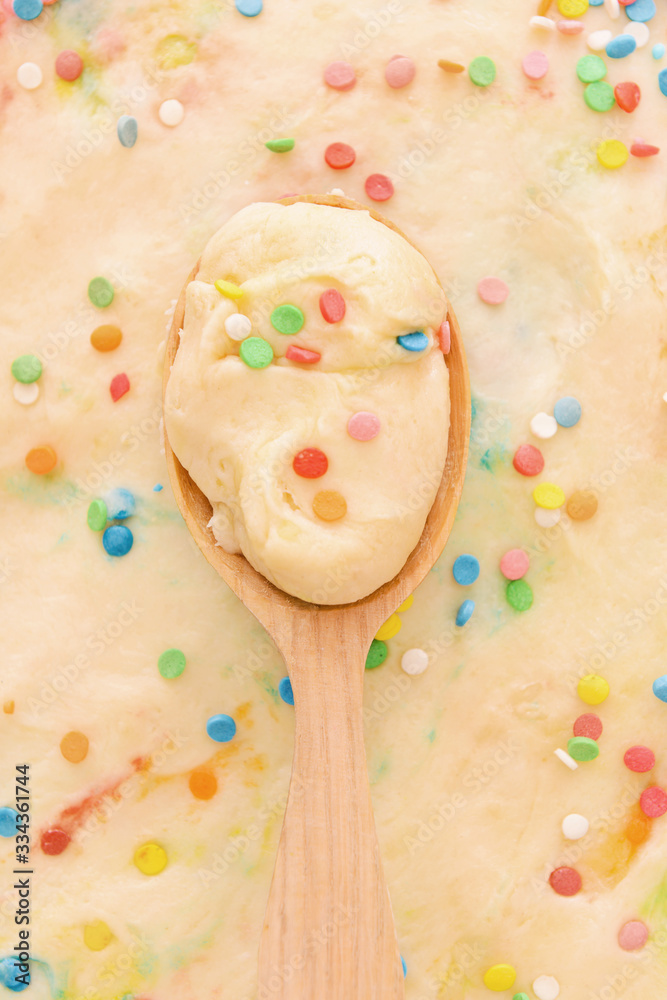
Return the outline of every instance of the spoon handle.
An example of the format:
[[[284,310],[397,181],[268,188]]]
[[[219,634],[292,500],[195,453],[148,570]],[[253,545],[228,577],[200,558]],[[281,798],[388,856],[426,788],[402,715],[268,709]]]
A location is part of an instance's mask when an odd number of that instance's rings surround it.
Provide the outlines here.
[[[260,946],[258,1000],[403,1000],[403,977],[391,906],[380,859],[372,809],[363,736],[362,706],[365,647],[356,636],[344,635],[341,622],[310,614],[310,625],[294,631],[280,646],[285,654],[294,693],[296,717],[294,758],[290,789]]]

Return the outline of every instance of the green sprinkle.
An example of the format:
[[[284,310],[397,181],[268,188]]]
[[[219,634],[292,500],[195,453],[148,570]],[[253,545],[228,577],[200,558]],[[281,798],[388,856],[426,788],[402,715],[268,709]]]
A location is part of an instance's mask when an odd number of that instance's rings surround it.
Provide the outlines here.
[[[251,368],[260,369],[267,367],[271,362],[273,358],[273,351],[269,343],[261,338],[257,337],[249,337],[241,343],[239,351],[242,361]]]
[[[369,670],[377,668],[386,660],[388,653],[388,648],[385,642],[381,640],[373,639],[366,659],[365,669]]]
[[[575,760],[581,762],[585,762],[593,760],[599,756],[599,746],[595,740],[585,737],[574,737],[569,739],[567,747],[568,754]]]
[[[295,140],[292,138],[283,138],[281,139],[271,140],[265,143],[266,148],[273,152],[280,153],[291,151],[295,145]]]
[[[524,611],[529,609],[533,602],[533,593],[531,588],[522,578],[508,583],[506,589],[506,596],[509,604],[517,611]]]
[[[523,992],[516,994],[513,998],[513,1000],[529,1000],[529,998],[527,994]]]
[[[25,384],[29,384],[38,380],[42,373],[42,364],[37,356],[30,354],[25,354],[15,359],[11,367],[12,374],[16,381]]]
[[[87,513],[87,523],[89,528],[94,531],[102,531],[106,526],[108,515],[107,507],[105,501],[101,499],[95,499],[89,505]]]
[[[158,659],[158,668],[162,677],[166,679],[173,679],[179,677],[184,671],[186,664],[186,658],[184,654],[180,649],[172,648],[163,652]]]
[[[584,91],[584,99],[589,108],[598,112],[605,112],[610,110],[615,104],[615,97],[613,89],[610,85],[604,82],[595,82],[588,85]]]
[[[274,309],[270,317],[271,323],[276,330],[282,334],[287,335],[293,335],[299,332],[303,327],[305,320],[303,312],[296,306],[289,304],[284,304]]]
[[[587,84],[602,80],[606,76],[607,68],[605,63],[598,55],[586,55],[579,59],[576,66],[576,72],[580,81]]]
[[[469,65],[468,70],[470,79],[476,86],[485,87],[494,82],[496,75],[496,67],[494,61],[488,57],[484,56],[476,57]]]
[[[106,278],[98,276],[92,279],[88,286],[88,295],[91,302],[98,308],[105,308],[109,306],[114,298],[114,290],[112,285]]]

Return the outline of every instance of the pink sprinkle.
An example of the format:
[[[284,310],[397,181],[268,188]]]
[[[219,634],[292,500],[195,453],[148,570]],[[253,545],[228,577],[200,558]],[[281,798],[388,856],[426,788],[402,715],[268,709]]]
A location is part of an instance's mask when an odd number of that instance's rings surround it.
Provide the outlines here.
[[[562,33],[566,35],[576,35],[580,33],[584,30],[585,26],[584,22],[576,20],[569,20],[559,20],[557,23],[557,29]]]
[[[494,277],[485,277],[479,281],[477,288],[479,296],[485,304],[494,305],[500,305],[505,301],[509,293],[509,289],[505,282],[498,278]]]
[[[411,58],[400,55],[394,55],[387,65],[385,71],[385,79],[389,86],[395,89],[399,89],[407,85],[413,80],[416,70],[415,63]]]
[[[380,419],[374,414],[367,411],[359,411],[351,416],[348,422],[347,427],[348,434],[354,439],[360,441],[369,441],[376,437],[380,429]]]
[[[534,446],[529,444],[525,444],[520,446],[515,453],[513,460],[513,464],[516,471],[525,476],[530,477],[539,475],[544,470],[544,458],[539,449]]]
[[[127,393],[130,388],[130,381],[126,373],[122,373],[113,377],[113,378],[110,384],[110,393],[113,401],[115,402]]]
[[[644,746],[639,745],[629,748],[624,755],[624,763],[632,772],[643,773],[650,771],[655,765],[655,755],[651,749]]]
[[[643,791],[640,797],[640,808],[645,815],[650,818],[657,818],[663,815],[667,812],[667,795],[659,786],[651,786]]]
[[[328,86],[339,91],[344,91],[352,89],[356,82],[356,76],[354,68],[348,63],[343,61],[336,61],[329,64],[324,71],[324,79]]]
[[[635,142],[630,146],[630,151],[633,156],[642,158],[649,157],[656,155],[660,152],[660,148],[656,146],[643,142]]]
[[[56,57],[55,69],[58,76],[62,79],[68,82],[73,82],[80,76],[83,70],[83,61],[80,55],[76,52],[72,50],[64,50]]]
[[[546,74],[549,68],[549,62],[546,54],[538,50],[535,50],[526,55],[522,61],[522,68],[525,75],[532,80],[538,80],[543,78]]]
[[[346,310],[346,306],[344,298],[337,289],[331,288],[322,293],[319,300],[320,310],[325,321],[331,324],[340,322],[344,318]]]
[[[530,565],[529,557],[526,552],[520,549],[512,549],[505,553],[501,559],[500,564],[501,573],[509,580],[516,580],[522,578],[528,570]]]
[[[365,190],[368,197],[375,201],[382,202],[391,198],[394,193],[393,183],[388,176],[379,173],[370,175],[365,182]]]
[[[296,362],[310,364],[317,363],[321,358],[321,353],[297,346],[292,344],[287,348],[285,356],[288,359]]]
[[[444,320],[439,329],[439,345],[443,355],[447,355],[449,353],[451,346],[451,332],[450,325],[448,320]]]
[[[599,717],[593,713],[586,713],[579,716],[575,721],[573,725],[573,735],[579,737],[583,736],[597,741],[603,732],[603,724]]]
[[[637,920],[626,922],[620,930],[618,936],[618,941],[620,948],[626,951],[634,951],[642,949],[645,945],[649,936],[649,931],[645,924],[641,921]]]

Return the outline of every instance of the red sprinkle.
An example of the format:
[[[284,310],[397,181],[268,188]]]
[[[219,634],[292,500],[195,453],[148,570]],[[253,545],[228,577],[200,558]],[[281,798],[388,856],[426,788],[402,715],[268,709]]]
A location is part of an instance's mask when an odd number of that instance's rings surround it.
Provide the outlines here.
[[[335,323],[339,322],[344,318],[346,310],[346,306],[344,298],[338,290],[331,288],[322,293],[319,300],[320,309],[323,317],[329,323]]]
[[[621,109],[628,113],[633,112],[639,104],[641,96],[641,92],[639,86],[633,82],[624,82],[616,85],[614,89],[614,93],[617,103]]]
[[[635,142],[630,146],[630,151],[633,156],[642,158],[649,157],[656,155],[660,152],[660,147],[643,142]]]
[[[603,724],[599,717],[593,713],[587,713],[579,716],[575,721],[573,725],[573,732],[575,737],[585,737],[597,741],[602,733],[603,729]]]
[[[663,815],[667,812],[667,794],[664,790],[657,786],[650,786],[641,793],[640,800],[640,807],[645,816],[652,818],[657,818]]]
[[[644,746],[639,745],[629,748],[624,755],[624,763],[632,772],[643,773],[650,771],[655,766],[655,755],[651,749]]]
[[[125,373],[121,373],[113,377],[113,378],[110,384],[110,393],[113,401],[115,402],[128,392],[130,388],[130,382],[128,377]]]
[[[514,455],[513,462],[514,468],[521,474],[528,477],[537,476],[543,471],[545,462],[542,453],[534,445],[526,444],[519,447]]]
[[[328,469],[328,460],[326,455],[320,450],[316,448],[306,448],[299,452],[295,457],[293,461],[293,468],[295,473],[303,478],[316,479],[324,475]]]
[[[356,75],[354,69],[349,63],[342,61],[336,61],[331,63],[325,68],[324,75],[324,79],[328,86],[339,91],[345,91],[351,89],[356,84]]]
[[[59,828],[54,828],[46,831],[42,834],[40,842],[43,853],[49,855],[59,855],[66,849],[70,842],[70,836],[63,830]]]
[[[310,350],[293,345],[290,345],[287,349],[285,356],[289,360],[302,363],[311,364],[318,362],[321,358],[321,354],[315,351]]]
[[[83,70],[83,61],[80,55],[76,52],[72,50],[64,50],[57,56],[55,64],[55,69],[58,76],[62,79],[68,82],[73,82],[80,76]]]
[[[450,325],[448,320],[444,320],[441,325],[438,332],[439,340],[439,345],[443,355],[447,355],[449,353],[451,346],[451,332]]]
[[[354,164],[356,157],[355,149],[346,143],[336,142],[327,146],[324,154],[325,162],[332,168],[338,170],[346,169],[350,167]]]
[[[552,872],[549,878],[549,883],[554,891],[559,895],[568,897],[576,895],[582,889],[582,880],[580,874],[574,869],[567,867],[559,867]]]
[[[377,173],[369,176],[365,182],[365,190],[368,197],[375,201],[382,202],[391,198],[394,193],[394,187],[390,178],[385,175]]]

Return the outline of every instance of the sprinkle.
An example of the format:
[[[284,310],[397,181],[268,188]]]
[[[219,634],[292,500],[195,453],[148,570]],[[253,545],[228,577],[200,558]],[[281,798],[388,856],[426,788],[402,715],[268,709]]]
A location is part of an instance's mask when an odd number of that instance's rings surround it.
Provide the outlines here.
[[[595,82],[588,85],[584,91],[584,99],[589,108],[597,112],[605,112],[610,110],[615,104],[615,99],[613,89],[610,85],[605,82]]]
[[[42,0],[13,0],[13,10],[17,17],[26,21],[35,19],[41,14],[43,7]]]
[[[337,289],[332,288],[327,290],[320,295],[319,302],[320,310],[325,321],[331,324],[339,322],[344,318],[346,310],[346,306],[344,298]]]
[[[43,369],[41,361],[37,356],[30,354],[25,354],[15,359],[11,366],[11,374],[19,383],[28,384],[35,382],[41,377]]]
[[[25,461],[26,467],[35,474],[42,475],[47,474],[53,470],[57,463],[57,456],[55,451],[50,445],[36,447],[30,450],[26,456]]]
[[[380,202],[386,201],[392,197],[394,193],[394,187],[392,182],[388,176],[379,173],[368,176],[365,182],[365,190],[368,197],[372,200]]]
[[[3,703],[3,712],[6,714],[13,714],[15,706],[14,700],[8,700]]]
[[[359,411],[350,417],[347,424],[347,433],[354,439],[360,441],[368,441],[374,439],[379,433],[381,424],[379,418],[373,413],[366,411]]]
[[[548,439],[552,437],[556,434],[558,428],[558,424],[554,417],[542,411],[534,416],[530,423],[530,430],[535,436],[541,439]]]
[[[558,981],[552,976],[541,975],[533,982],[532,987],[537,1000],[557,1000],[560,993],[560,987]]]
[[[354,87],[356,80],[356,75],[354,69],[349,63],[342,61],[336,61],[329,64],[324,71],[324,79],[326,84],[332,88],[341,91],[346,91]]]
[[[88,296],[93,305],[99,308],[106,308],[111,304],[114,298],[114,289],[110,282],[104,277],[99,276],[92,279],[88,286]]]
[[[640,807],[645,816],[651,818],[657,818],[663,815],[667,812],[667,793],[657,786],[651,786],[642,792],[640,799]]]
[[[95,350],[105,353],[117,349],[122,340],[122,332],[117,326],[105,324],[95,328],[91,334],[90,339],[91,344]]]
[[[667,675],[663,675],[655,680],[652,686],[652,690],[655,696],[660,700],[667,703]]]
[[[635,0],[635,2],[625,7],[625,12],[630,20],[640,22],[646,22],[652,19],[656,13],[656,7],[655,0]]]
[[[546,509],[547,508],[536,507],[534,511],[534,516],[537,523],[540,527],[545,528],[554,527],[561,520],[561,510],[557,508],[552,510]]]
[[[543,78],[549,70],[549,60],[545,53],[535,50],[526,55],[522,61],[522,68],[526,77],[532,80],[538,80]]]
[[[56,57],[55,68],[56,73],[63,81],[72,82],[79,78],[83,70],[83,61],[80,55],[76,52],[72,50],[64,50]]]
[[[9,807],[2,807],[0,810],[0,836],[4,838],[12,838],[16,836],[17,830],[17,823],[19,815],[15,810]]]
[[[648,818],[641,813],[631,818],[626,827],[625,832],[625,836],[632,844],[639,845],[645,842],[651,834],[651,824]]]
[[[665,54],[666,48],[663,43],[658,43],[653,46],[652,51],[652,55],[655,60],[659,60],[663,58]],[[638,45],[640,44],[638,41]]]
[[[133,494],[125,488],[119,487],[111,491],[106,496],[106,504],[109,520],[124,520],[133,515],[136,509],[136,502]]]
[[[152,489],[153,489],[153,492],[157,492],[158,493],[162,491],[164,487],[162,486],[164,485],[157,483],[159,484],[154,485]]]
[[[402,626],[402,621],[398,614],[395,612],[383,623],[376,634],[375,639],[379,641],[385,641],[393,638],[400,630]]]
[[[527,582],[521,579],[511,581],[507,584],[505,592],[508,603],[517,611],[523,612],[527,610],[532,606],[533,600],[533,591]]]
[[[534,500],[537,505],[549,509],[554,509],[562,506],[565,501],[565,496],[563,490],[554,483],[540,483],[534,490],[533,495]]]
[[[294,471],[298,476],[309,479],[317,479],[324,475],[328,469],[328,459],[324,452],[316,448],[306,448],[301,451],[294,457],[292,465]]]
[[[440,349],[445,356],[449,353],[451,346],[451,330],[449,321],[444,320],[439,328],[438,335]]]
[[[201,769],[193,771],[188,782],[191,793],[197,799],[206,801],[211,799],[216,794],[218,786],[217,779],[213,774],[206,770]]]
[[[653,769],[655,765],[655,755],[651,749],[645,746],[639,745],[629,748],[624,755],[624,762],[627,768],[632,771],[638,773],[645,773]]]
[[[558,748],[553,752],[558,758],[572,770],[576,770],[578,766],[577,762],[572,759],[567,752],[561,749],[562,748]]]
[[[72,763],[79,763],[85,759],[88,753],[89,747],[89,741],[86,735],[78,731],[69,731],[62,739],[60,743],[60,750],[63,757],[68,761]]]
[[[627,113],[633,112],[639,104],[641,97],[641,90],[637,84],[629,81],[617,84],[614,90],[615,99],[619,107]]]
[[[565,17],[578,17],[585,13],[589,6],[589,0],[558,0],[558,11]]]
[[[538,476],[544,470],[544,458],[539,449],[532,445],[528,444],[524,444],[517,449],[513,458],[513,465],[516,471],[522,475],[528,477]]]
[[[566,509],[568,515],[572,520],[579,521],[584,521],[589,519],[594,516],[598,508],[598,501],[596,496],[591,490],[581,490],[573,493],[567,502]]]
[[[624,165],[628,158],[629,152],[626,146],[621,142],[617,140],[605,140],[597,147],[597,157],[601,165],[608,169],[615,169]]]
[[[496,66],[491,58],[484,56],[480,56],[472,60],[468,67],[468,74],[473,84],[480,87],[486,87],[494,82],[496,75]]]
[[[285,354],[286,359],[299,363],[312,364],[319,362],[321,359],[321,353],[290,344]]]
[[[465,69],[465,65],[445,59],[440,59],[438,62],[438,66],[446,72],[457,74],[463,72]]]
[[[15,382],[13,389],[13,395],[15,400],[22,405],[30,405],[36,401],[40,394],[39,386],[37,382],[26,384]]]
[[[530,999],[526,993],[523,992],[515,994],[512,1000],[530,1000]]]
[[[183,105],[178,99],[168,99],[161,104],[158,110],[158,116],[160,120],[165,126],[172,127],[178,126],[183,120],[185,112]]]
[[[410,594],[399,606],[397,609],[398,612],[402,612],[406,611],[411,608],[414,602],[414,594]]]
[[[407,975],[407,965],[402,955],[400,955],[401,962],[403,973],[404,979]]]
[[[231,716],[224,714],[216,714],[209,718],[206,725],[206,730],[209,737],[216,742],[223,743],[231,741],[236,733],[236,725],[234,720]]]
[[[581,82],[586,83],[591,83],[600,81],[606,76],[607,70],[606,64],[599,56],[593,55],[587,55],[580,58],[576,65],[576,73]]]
[[[284,304],[275,308],[271,314],[270,319],[272,326],[280,333],[286,335],[293,335],[299,332],[303,327],[305,320],[304,314],[297,306],[290,304]]]
[[[224,324],[227,335],[233,340],[239,342],[245,340],[250,334],[252,326],[250,319],[241,313],[234,313],[226,318]]]
[[[658,81],[660,90],[663,95],[667,96],[667,69],[660,71],[658,77]]]
[[[158,669],[161,676],[166,679],[174,679],[180,677],[184,670],[186,665],[186,658],[183,652],[176,648],[170,648],[159,655],[158,662]]]
[[[608,682],[599,675],[589,674],[580,679],[577,686],[577,691],[579,698],[587,704],[592,705],[598,705],[605,701],[609,694],[610,690]]]
[[[295,147],[295,142],[294,138],[282,138],[278,139],[270,140],[265,143],[266,148],[275,153],[283,153],[291,151]]]
[[[246,17],[254,17],[260,14],[263,8],[263,0],[235,0],[235,4],[237,11]]]
[[[313,501],[312,508],[316,516],[322,520],[330,522],[338,520],[345,516],[347,512],[347,505],[344,497],[336,491],[330,490],[325,490],[317,493]]]
[[[579,814],[573,813],[567,816],[563,819],[561,827],[563,835],[566,839],[575,841],[583,838],[588,833],[589,827],[589,822],[587,818]]]
[[[126,373],[120,373],[112,378],[109,389],[111,397],[114,402],[118,401],[121,397],[128,393],[130,389],[130,380]]]
[[[289,677],[287,676],[281,679],[278,686],[279,695],[284,702],[289,705],[294,705],[294,696],[291,682]]]
[[[126,148],[132,148],[136,143],[138,136],[138,123],[135,117],[128,115],[123,115],[118,119],[117,126],[117,136],[122,146]]]
[[[15,955],[0,958],[0,983],[9,990],[17,993],[27,989],[30,984],[30,972],[23,974],[17,964]]]
[[[354,164],[356,158],[356,154],[353,147],[345,143],[340,142],[336,142],[327,146],[325,150],[324,157],[325,161],[330,168],[337,170],[347,169]]]
[[[635,38],[627,34],[621,34],[610,41],[606,47],[606,53],[608,57],[616,59],[624,58],[636,50],[637,44]]]
[[[660,152],[660,148],[650,144],[642,142],[636,142],[631,145],[630,151],[633,156],[642,158],[649,157],[656,155]]]
[[[539,28],[552,31],[556,30],[556,22],[550,18],[538,15],[537,15],[530,18],[529,23],[530,27]]]
[[[650,36],[650,31],[647,25],[642,22],[631,22],[625,26],[624,33],[633,37],[634,37],[638,48],[642,48],[648,43]]]
[[[397,336],[397,343],[406,350],[413,352],[421,352],[427,348],[429,344],[428,336],[419,330],[408,334]]]
[[[267,367],[273,359],[273,351],[270,344],[262,338],[256,337],[249,337],[240,343],[239,354],[242,361],[249,367],[255,369],[262,369]]]
[[[603,731],[603,724],[599,717],[593,713],[586,713],[579,716],[575,721],[573,725],[573,732],[576,737],[587,737],[593,740],[598,740]]]
[[[566,19],[568,20],[559,20],[557,23],[557,28],[563,35],[572,36],[582,33],[585,29],[585,24],[581,21]]]
[[[542,16],[547,14],[551,6],[552,0],[539,0],[538,9],[538,15]]]
[[[529,568],[530,562],[528,554],[522,549],[516,548],[507,551],[502,557],[500,561],[500,571],[507,580],[516,580],[521,578],[525,575]]]
[[[163,871],[167,864],[167,855],[165,850],[158,844],[149,842],[137,848],[133,857],[133,861],[136,867],[144,874],[150,876],[156,875]]]
[[[567,396],[559,399],[554,406],[554,417],[559,425],[566,428],[574,427],[579,421],[582,414],[582,406],[575,397]]]
[[[394,89],[399,89],[404,87],[412,81],[415,75],[416,69],[414,61],[408,57],[400,55],[395,55],[390,60],[385,69],[385,79],[389,86]]]
[[[620,9],[619,0],[603,0],[605,10],[610,17],[615,20],[620,16]]]
[[[649,931],[645,924],[639,920],[634,920],[628,922],[621,927],[618,936],[618,943],[620,948],[625,951],[634,951],[641,950],[645,945],[649,936]]]
[[[609,30],[603,29],[601,30],[595,31],[588,35],[587,40],[587,44],[590,49],[594,51],[601,51],[605,49],[609,41],[613,38],[613,33]]]
[[[475,556],[468,554],[461,554],[455,561],[452,568],[453,577],[458,584],[465,586],[471,585],[478,579],[480,571],[480,565],[478,560]]]
[[[567,897],[576,895],[580,890],[582,886],[582,880],[580,875],[575,869],[564,866],[556,869],[552,872],[549,878],[549,883],[554,891],[559,895]]]
[[[511,988],[516,979],[516,970],[511,965],[505,964],[497,964],[488,969],[484,974],[483,979],[485,986],[490,990],[500,992]]]
[[[230,299],[235,300],[241,298],[243,295],[243,289],[238,285],[232,282],[221,279],[214,282],[214,286],[220,294]]]
[[[365,669],[370,670],[375,669],[385,662],[388,654],[388,648],[385,642],[381,640],[373,639],[368,653],[366,658]]]
[[[54,856],[61,854],[66,849],[69,844],[71,839],[68,833],[59,828],[52,828],[47,830],[41,835],[40,844],[42,852],[47,855]]]
[[[41,68],[37,64],[30,62],[25,62],[19,66],[16,76],[20,86],[27,90],[33,90],[40,86],[43,80],[43,74]]]
[[[133,535],[130,529],[123,525],[112,525],[103,532],[102,540],[105,551],[111,556],[116,557],[121,557],[127,554],[132,549],[133,543]]]
[[[420,675],[427,669],[429,661],[428,653],[424,650],[420,648],[411,648],[404,653],[401,659],[401,668],[407,674],[413,676]]]
[[[569,739],[567,748],[570,756],[575,760],[579,762],[587,762],[596,759],[599,755],[599,747],[596,741],[586,737],[573,737]]]
[[[461,628],[466,625],[472,616],[475,608],[475,602],[467,598],[458,608],[455,618],[455,622],[456,626]]]
[[[83,937],[84,943],[91,951],[101,951],[108,946],[113,938],[113,934],[107,924],[101,920],[96,920],[84,927]]]
[[[506,283],[497,277],[485,277],[478,282],[477,289],[480,299],[487,304],[492,305],[501,305],[507,298],[509,293],[509,289]]]

